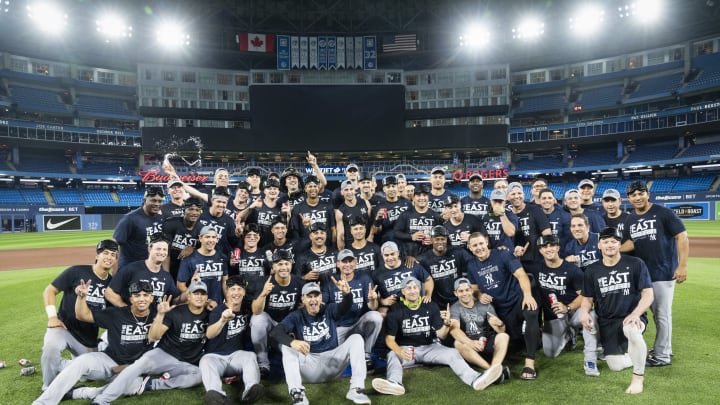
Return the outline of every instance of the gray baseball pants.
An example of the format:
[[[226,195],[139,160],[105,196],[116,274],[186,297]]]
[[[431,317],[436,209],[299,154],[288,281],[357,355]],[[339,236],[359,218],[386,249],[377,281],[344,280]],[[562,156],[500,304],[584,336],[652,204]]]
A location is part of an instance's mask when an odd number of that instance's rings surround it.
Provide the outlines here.
[[[449,366],[458,377],[467,385],[471,385],[474,380],[481,375],[469,366],[456,349],[447,347],[437,343],[414,347],[414,359],[409,361],[402,361],[394,351],[389,351],[387,358],[387,374],[386,376],[388,380],[402,384],[403,372],[403,368],[408,368],[420,364],[436,364]]]
[[[224,376],[237,376],[242,375],[244,386],[246,391],[252,386],[260,382],[260,374],[255,353],[243,350],[239,350],[227,355],[212,353],[204,354],[199,363],[199,367],[203,384],[206,391],[214,390],[228,396],[222,389],[222,383],[221,378]]]
[[[87,347],[83,345],[64,328],[59,327],[55,328],[47,328],[42,349],[41,362],[43,381],[42,389],[44,390],[48,387],[63,368],[67,366],[70,361],[62,357],[62,352],[67,349],[73,356],[73,358],[83,354],[96,351],[95,347]]]

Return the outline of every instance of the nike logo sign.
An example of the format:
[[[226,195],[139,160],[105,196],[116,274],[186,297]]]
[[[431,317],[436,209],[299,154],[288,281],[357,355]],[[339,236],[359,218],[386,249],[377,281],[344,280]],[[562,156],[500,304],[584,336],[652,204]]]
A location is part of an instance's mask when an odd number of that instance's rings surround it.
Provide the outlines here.
[[[76,217],[56,223],[52,223],[52,219],[48,219],[46,226],[46,229],[51,230],[53,230],[66,224],[77,219],[79,217]]]

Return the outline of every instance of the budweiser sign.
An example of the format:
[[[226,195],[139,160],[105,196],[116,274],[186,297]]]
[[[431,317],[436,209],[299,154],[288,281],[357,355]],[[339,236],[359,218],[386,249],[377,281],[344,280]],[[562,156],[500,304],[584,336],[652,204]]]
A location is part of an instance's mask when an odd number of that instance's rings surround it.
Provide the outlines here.
[[[138,173],[141,177],[141,182],[145,183],[148,182],[160,182],[164,183],[168,182],[172,178],[168,175],[164,174],[160,174],[160,170],[143,170]],[[181,181],[186,182],[191,182],[195,183],[202,182],[209,180],[209,176],[201,175],[180,175],[179,177]]]

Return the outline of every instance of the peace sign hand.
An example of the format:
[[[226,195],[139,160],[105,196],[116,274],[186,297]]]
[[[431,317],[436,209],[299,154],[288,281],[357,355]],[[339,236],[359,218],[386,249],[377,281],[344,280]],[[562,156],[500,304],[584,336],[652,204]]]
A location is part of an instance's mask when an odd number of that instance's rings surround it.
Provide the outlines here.
[[[77,296],[83,298],[87,296],[89,291],[90,286],[92,282],[91,278],[90,280],[89,278],[87,282],[84,282],[81,278],[80,280],[80,284],[76,287],[75,292]]]
[[[378,299],[377,289],[378,287],[377,285],[373,286],[371,285],[373,284],[369,284],[368,289],[368,300],[370,301],[374,301]]]

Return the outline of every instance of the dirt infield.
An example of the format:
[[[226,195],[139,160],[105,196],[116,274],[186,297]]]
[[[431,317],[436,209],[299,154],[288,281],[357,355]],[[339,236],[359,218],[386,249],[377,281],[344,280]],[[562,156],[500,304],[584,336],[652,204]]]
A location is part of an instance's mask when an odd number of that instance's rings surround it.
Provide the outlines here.
[[[0,271],[7,270],[27,269],[60,266],[68,266],[76,264],[81,264],[92,263],[95,258],[91,247],[74,247],[72,248],[54,248],[14,250],[0,251],[1,260],[0,261]],[[720,258],[720,238],[709,238],[695,237],[690,239],[690,256],[700,258]]]

